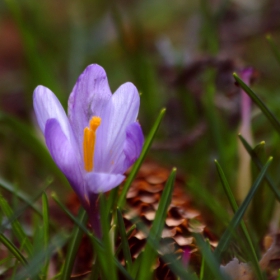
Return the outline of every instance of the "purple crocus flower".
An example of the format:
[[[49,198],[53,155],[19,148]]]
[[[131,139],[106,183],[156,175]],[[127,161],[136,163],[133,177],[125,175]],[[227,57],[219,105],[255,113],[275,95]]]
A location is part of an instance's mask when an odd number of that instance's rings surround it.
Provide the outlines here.
[[[100,236],[99,219],[97,200],[98,193],[108,191],[117,186],[125,179],[124,173],[135,161],[139,157],[143,144],[144,139],[141,127],[137,121],[137,117],[140,103],[138,91],[132,83],[126,83],[119,87],[112,96],[108,83],[106,73],[101,66],[94,64],[87,67],[78,79],[72,91],[68,101],[68,117],[56,96],[47,87],[39,86],[35,89],[33,97],[34,108],[39,126],[45,137],[47,147],[54,161],[67,178],[89,215],[90,221],[96,234]]]

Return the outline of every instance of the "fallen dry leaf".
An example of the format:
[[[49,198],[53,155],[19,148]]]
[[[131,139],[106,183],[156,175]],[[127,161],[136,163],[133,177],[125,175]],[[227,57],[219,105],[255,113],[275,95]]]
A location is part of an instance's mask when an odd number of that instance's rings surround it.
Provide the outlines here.
[[[220,270],[229,276],[233,280],[252,280],[254,279],[253,274],[253,272],[249,264],[240,262],[239,261],[237,258],[234,258],[234,259],[224,266],[222,265],[220,266]]]

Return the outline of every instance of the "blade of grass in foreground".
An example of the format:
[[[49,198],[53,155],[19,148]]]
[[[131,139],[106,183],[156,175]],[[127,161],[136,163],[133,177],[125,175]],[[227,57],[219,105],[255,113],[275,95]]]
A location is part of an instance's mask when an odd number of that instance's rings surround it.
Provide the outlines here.
[[[137,279],[142,280],[146,280],[151,279],[153,274],[151,269],[154,264],[157,253],[156,249],[159,245],[163,228],[164,228],[165,220],[167,213],[168,207],[171,201],[173,188],[174,186],[174,182],[176,174],[176,168],[173,168],[164,188],[159,204],[159,206],[148,237],[148,241],[144,249],[144,252],[142,257],[142,261],[140,265],[139,272]]]
[[[250,222],[250,225],[254,233],[254,239],[256,245],[256,242],[262,240],[267,232],[267,227],[270,221],[274,211],[276,202],[275,195],[267,183],[266,178],[269,174],[269,171],[265,177],[259,188],[252,201],[250,212],[247,218]],[[262,163],[266,161],[266,156],[265,141],[258,142],[253,148],[253,153],[259,158]],[[257,165],[256,167],[251,157],[252,165],[252,172],[254,178],[258,175],[259,171]],[[260,207],[260,205],[265,205],[265,207]]]
[[[93,235],[90,232],[83,223],[79,220],[71,213],[70,212],[63,204],[58,198],[56,194],[54,193],[52,193],[51,196],[62,210],[67,214],[70,218],[83,232],[89,236]]]
[[[42,217],[42,214],[39,208],[34,205],[34,201],[31,200],[28,195],[21,191],[16,189],[13,185],[2,178],[0,176],[0,187],[1,187],[6,190],[10,192],[19,198],[31,207],[36,213]],[[40,193],[41,195],[41,192]]]
[[[237,135],[240,139],[245,148],[250,155],[253,161],[260,171],[263,167],[263,165],[261,161],[257,155],[247,141],[243,138],[241,134]],[[265,179],[272,191],[274,193],[277,200],[280,201],[280,192],[274,184],[272,180],[268,174],[266,174],[265,177]]]
[[[36,254],[36,255],[32,256],[32,258],[29,262],[28,266],[24,269],[20,271],[19,272],[15,277],[15,279],[19,280],[34,279],[42,279],[38,277],[41,269],[44,264],[44,260],[47,258],[48,259],[59,249],[57,248],[62,248],[65,243],[66,242],[68,237],[67,237],[62,233],[60,233],[53,237],[50,241],[46,250],[43,250]]]
[[[25,258],[13,243],[7,238],[2,234],[0,234],[0,241],[10,252],[21,264],[26,265],[28,264],[27,260]]]
[[[194,235],[196,242],[202,254],[207,265],[207,269],[209,269],[212,273],[214,277],[214,279],[221,280],[229,279],[229,277],[227,277],[221,273],[219,266],[219,263],[215,257],[215,256],[211,251],[209,245],[204,241],[202,236],[199,234],[195,233],[192,235]],[[204,279],[209,279],[210,273],[206,275],[206,273]]]
[[[49,241],[49,211],[48,198],[46,194],[47,193],[43,193],[42,198],[42,205],[43,223],[43,237],[44,249],[45,251],[48,247]],[[45,261],[45,264],[43,268],[43,279],[47,279],[48,268],[49,264],[49,260],[47,258]]]
[[[126,233],[126,238],[124,239],[128,240],[128,239],[131,235],[134,230],[136,229],[136,225],[134,223],[128,230]],[[118,255],[120,252],[123,246],[122,242],[121,242],[115,251],[115,256],[119,256]]]
[[[119,188],[115,188],[111,190],[108,196],[106,204],[107,210],[106,210],[108,214],[109,215],[110,215],[114,212],[116,208],[116,204],[119,196]]]
[[[29,256],[31,256],[33,249],[33,247],[30,241],[27,237],[21,225],[17,219],[13,219],[15,216],[14,212],[13,211],[10,207],[8,203],[1,194],[0,196],[0,206],[5,216],[8,218],[11,223],[12,229],[14,234],[28,255]],[[10,221],[11,220],[12,218],[12,221]]]
[[[254,92],[251,88],[250,88],[240,79],[236,73],[234,73],[233,76],[236,81],[240,86],[250,97],[254,102],[261,110],[279,134],[280,134],[280,124],[278,120],[274,115],[261,100]]]
[[[111,242],[110,237],[110,232],[109,234],[110,228],[110,221],[106,210],[106,199],[104,195],[105,194],[100,194],[99,199],[100,218],[102,233],[102,241],[104,248],[104,252],[106,252],[106,254],[100,254],[98,257],[100,261],[107,264],[105,269],[103,269],[103,272],[105,276],[105,279],[116,280],[117,280],[117,276],[116,267],[114,264],[113,245]],[[110,267],[109,271],[107,268]]]
[[[125,263],[127,267],[128,272],[132,271],[131,270],[132,264],[132,259],[128,242],[127,235],[125,228],[125,226],[121,211],[118,208],[117,211],[117,217],[119,232],[120,232],[122,249],[124,255]]]
[[[198,180],[198,179],[191,176],[189,177],[187,185],[188,189],[191,193],[197,200],[198,201],[202,201],[204,206],[206,206],[216,217],[219,221],[225,225],[227,225],[230,219],[229,215],[224,210],[223,206],[217,201],[216,197],[203,186],[201,184]]]
[[[12,223],[20,217],[30,205],[30,203],[34,204],[42,195],[42,194],[48,186],[48,183],[44,188],[37,193],[34,197],[32,197],[28,200],[28,204],[24,205],[23,206],[19,208],[14,211],[13,212],[13,216],[12,216],[8,218],[10,219],[5,222],[4,221],[0,227],[0,232],[4,232],[2,231],[5,230],[6,226],[10,223]],[[15,192],[16,194],[16,189]],[[41,215],[42,217],[42,214]]]
[[[273,39],[272,40],[271,35],[267,35],[266,38],[274,55],[279,65],[280,65],[280,55],[279,48],[275,43]]]
[[[121,209],[125,201],[126,195],[130,186],[136,175],[141,166],[142,163],[151,145],[155,135],[158,129],[166,110],[165,108],[160,111],[160,113],[153,126],[145,141],[142,151],[139,157],[136,162],[135,162],[131,171],[125,183],[118,201],[118,207]]]
[[[101,279],[109,279],[111,280],[114,276],[113,274],[112,276],[112,270],[113,268],[113,273],[116,273],[116,268],[118,268],[120,273],[122,274],[122,278],[120,279],[134,280],[131,276],[127,271],[114,256],[113,253],[114,248],[110,247],[111,243],[109,234],[109,227],[105,225],[103,224],[105,220],[106,217],[102,217],[103,214],[101,214],[102,230],[102,231],[107,232],[107,236],[106,237],[103,233],[103,238],[104,242],[102,243],[101,244],[100,240],[95,237],[91,235],[91,238],[94,249],[97,259],[93,268],[92,269],[91,278],[89,279],[96,279],[94,276],[96,272],[95,268],[97,264],[98,265],[97,270],[100,271],[102,276],[105,276]],[[104,205],[100,208],[104,210],[106,209],[106,205]],[[108,262],[108,257],[112,259]],[[108,226],[109,224],[109,218],[108,220]],[[108,254],[112,254],[109,257]],[[110,270],[108,270],[108,267],[110,267]],[[108,243],[104,245],[103,243]],[[109,266],[110,261],[111,265]],[[117,275],[114,277],[117,278]],[[106,211],[103,212],[106,213]]]
[[[257,255],[250,236],[245,224],[243,220],[242,219],[240,223],[244,236],[245,236],[251,261],[253,262],[253,265],[256,273],[259,280],[263,279],[262,273],[259,266],[258,261]],[[230,203],[232,209],[235,214],[238,210],[238,206],[236,202],[228,182],[222,169],[220,165],[216,159],[215,161],[216,167],[221,181],[225,192]]]
[[[205,265],[205,257],[202,255],[200,270],[199,275],[199,280],[203,280],[204,278],[205,270],[206,272]]]
[[[255,181],[244,201],[236,212],[229,225],[224,233],[221,238],[217,247],[215,251],[215,255],[219,260],[220,258],[222,253],[226,250],[231,239],[234,231],[235,229],[240,223],[244,214],[257,190],[266,173],[268,168],[271,163],[273,158],[269,157],[268,161],[262,169],[259,175]]]
[[[70,279],[71,274],[73,267],[75,259],[82,237],[84,233],[81,228],[77,225],[76,225],[71,236],[71,238],[67,248],[67,253],[61,274],[60,279],[62,280],[66,280]],[[84,225],[86,223],[87,219],[88,218],[85,210],[81,207],[79,211],[77,219],[80,223]]]

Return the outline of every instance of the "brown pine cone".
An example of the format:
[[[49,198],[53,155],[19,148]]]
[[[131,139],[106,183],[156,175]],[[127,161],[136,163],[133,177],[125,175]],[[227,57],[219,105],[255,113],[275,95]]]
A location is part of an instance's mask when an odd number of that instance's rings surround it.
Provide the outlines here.
[[[190,254],[190,264],[195,270],[199,271],[201,260],[194,238],[192,236],[192,232],[201,233],[210,240],[212,245],[215,245],[214,238],[207,229],[200,216],[200,212],[193,208],[191,204],[191,198],[185,193],[185,179],[178,175],[175,180],[174,189],[170,205],[168,211],[164,229],[162,233],[162,242],[165,246],[172,247],[178,258],[182,258],[182,254],[186,249]],[[150,227],[154,219],[157,208],[166,182],[170,173],[169,170],[151,162],[148,162],[143,164],[131,186],[127,195],[127,210],[123,216],[128,230],[132,224],[131,219],[136,216],[141,217],[145,224]],[[128,241],[131,249],[131,254],[133,259],[137,258],[146,243],[146,237],[144,233],[135,228]],[[156,278],[161,280],[164,279],[177,279],[172,273],[160,257],[155,265],[156,269]]]

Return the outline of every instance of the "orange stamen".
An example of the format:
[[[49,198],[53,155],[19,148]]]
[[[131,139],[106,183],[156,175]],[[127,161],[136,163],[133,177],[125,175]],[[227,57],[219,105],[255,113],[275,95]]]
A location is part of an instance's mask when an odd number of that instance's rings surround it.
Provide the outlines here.
[[[101,118],[99,117],[93,116],[95,117],[92,117],[89,123],[89,127],[86,127],[84,130],[83,153],[84,151],[84,167],[87,172],[89,172],[93,170],[93,164],[94,152],[96,136],[96,131],[99,126],[100,126],[101,122]]]

